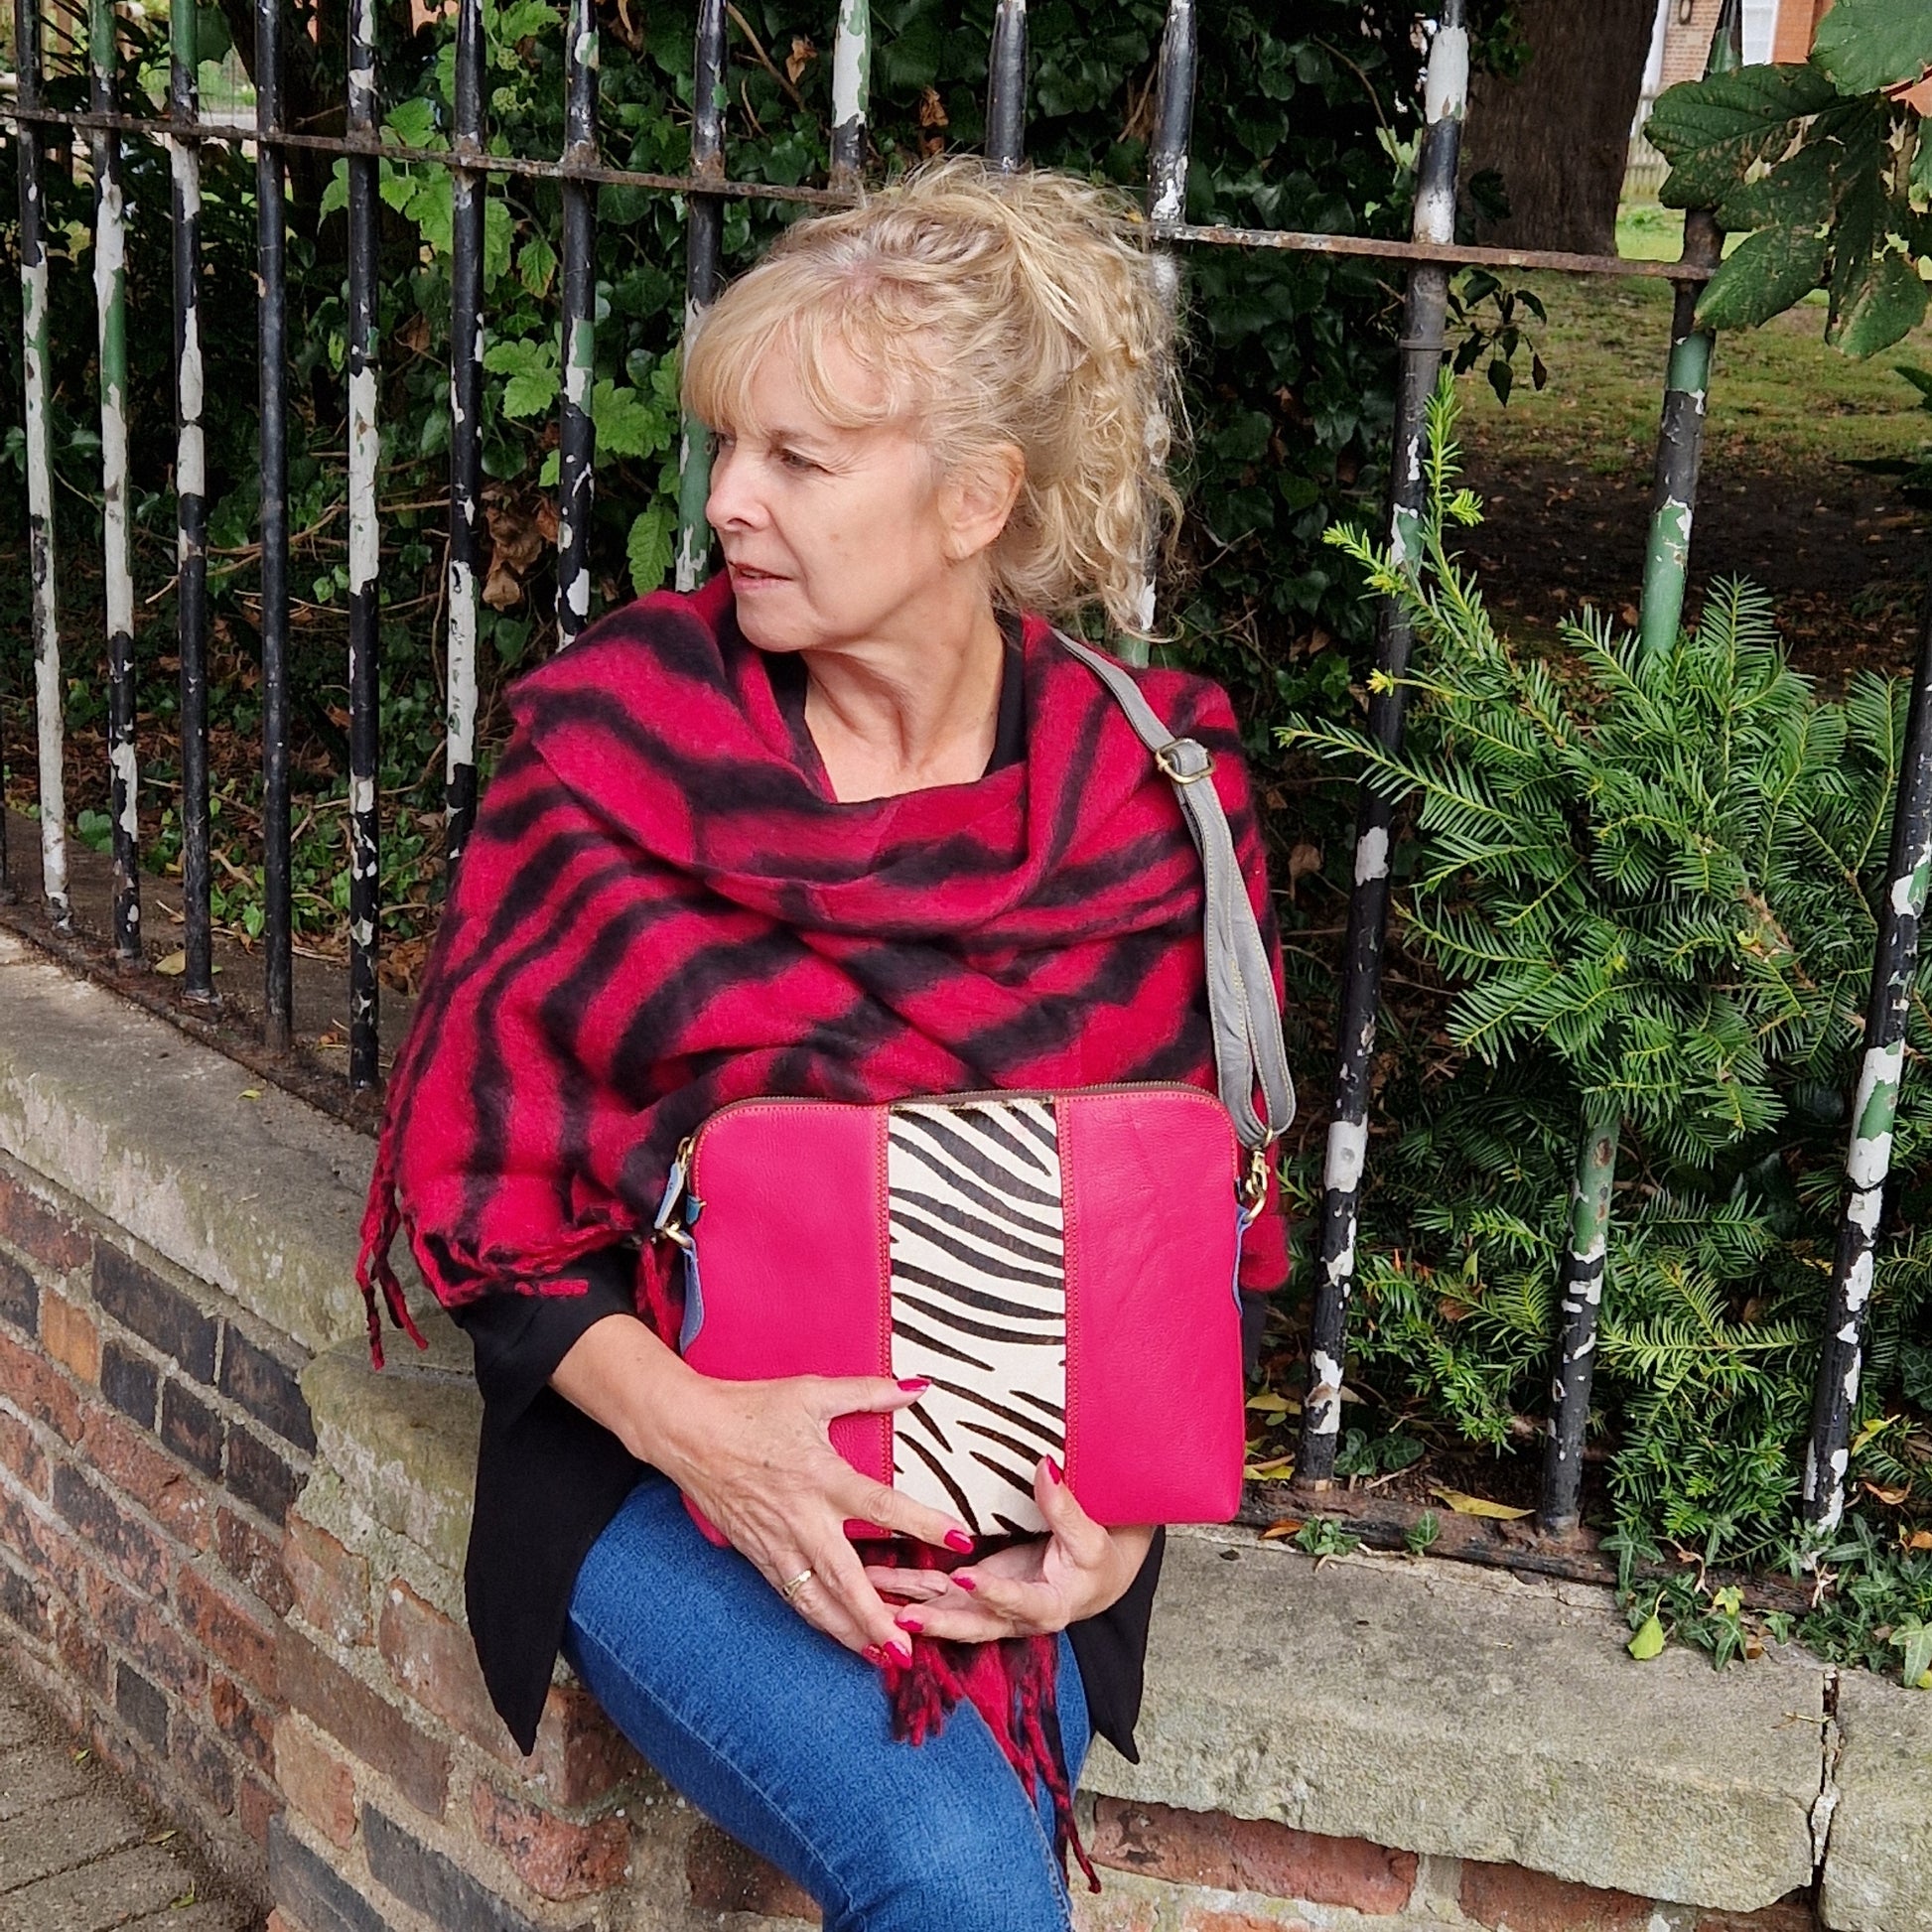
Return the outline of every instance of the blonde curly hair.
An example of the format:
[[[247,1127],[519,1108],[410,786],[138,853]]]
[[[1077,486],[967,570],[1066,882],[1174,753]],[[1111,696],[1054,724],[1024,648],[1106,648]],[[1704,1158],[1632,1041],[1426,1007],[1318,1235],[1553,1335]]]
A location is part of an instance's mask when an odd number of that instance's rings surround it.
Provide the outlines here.
[[[1181,505],[1167,469],[1181,420],[1173,373],[1173,321],[1126,196],[1050,170],[997,173],[976,159],[948,158],[925,164],[853,207],[796,222],[764,259],[726,291],[696,331],[683,366],[684,407],[711,428],[741,430],[756,422],[749,391],[762,356],[777,347],[793,355],[807,396],[828,422],[852,428],[910,416],[947,472],[960,472],[1002,444],[1021,450],[1026,475],[1012,517],[988,556],[995,604],[1069,617],[1096,601],[1120,629],[1145,636],[1144,579],[1159,540],[1170,539]],[[870,407],[831,388],[823,350],[832,341],[882,378],[883,400]]]

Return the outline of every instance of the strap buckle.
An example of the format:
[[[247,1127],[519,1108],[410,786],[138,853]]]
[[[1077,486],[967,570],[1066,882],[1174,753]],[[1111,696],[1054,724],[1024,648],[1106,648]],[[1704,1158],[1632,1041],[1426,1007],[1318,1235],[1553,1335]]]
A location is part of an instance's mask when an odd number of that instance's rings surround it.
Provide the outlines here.
[[[1269,1142],[1249,1149],[1246,1170],[1238,1189],[1239,1198],[1250,1219],[1258,1212],[1266,1196],[1270,1178]]]
[[[1154,749],[1152,755],[1163,773],[1173,783],[1182,785],[1191,784],[1211,775],[1214,768],[1214,760],[1210,753],[1196,741],[1184,738],[1173,738],[1165,745]]]

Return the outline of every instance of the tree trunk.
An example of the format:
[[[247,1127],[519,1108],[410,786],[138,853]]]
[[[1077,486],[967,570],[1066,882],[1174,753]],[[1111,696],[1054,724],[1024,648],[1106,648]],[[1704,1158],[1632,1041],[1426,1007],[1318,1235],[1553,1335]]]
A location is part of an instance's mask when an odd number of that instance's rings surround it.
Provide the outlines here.
[[[1659,0],[1519,0],[1518,18],[1529,53],[1527,64],[1514,80],[1478,73],[1473,85],[1464,146],[1464,178],[1488,169],[1500,173],[1511,210],[1507,220],[1480,224],[1479,240],[1500,245],[1612,253],[1615,248],[1615,212]]]

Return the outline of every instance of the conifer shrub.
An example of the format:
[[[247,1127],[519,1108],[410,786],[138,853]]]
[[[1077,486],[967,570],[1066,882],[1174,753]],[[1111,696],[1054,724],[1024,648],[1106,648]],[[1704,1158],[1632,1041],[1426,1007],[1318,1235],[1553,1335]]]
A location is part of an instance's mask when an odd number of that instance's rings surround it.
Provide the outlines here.
[[[1498,1450],[1545,1409],[1577,1124],[1588,1109],[1615,1113],[1623,1130],[1594,1385],[1617,1545],[1629,1553],[1675,1544],[1708,1561],[1796,1561],[1797,1493],[1839,1206],[1847,1130],[1909,693],[1904,682],[1862,673],[1831,698],[1789,667],[1764,594],[1736,581],[1713,588],[1698,625],[1649,655],[1630,632],[1587,611],[1548,648],[1502,635],[1452,542],[1482,511],[1458,480],[1449,385],[1434,404],[1431,500],[1420,558],[1408,566],[1353,526],[1329,532],[1373,595],[1398,598],[1417,626],[1406,747],[1391,755],[1355,724],[1304,717],[1283,731],[1285,744],[1333,761],[1401,805],[1408,833],[1398,863],[1398,942],[1441,991],[1435,1038],[1403,1040],[1369,1171],[1355,1370],[1417,1416]],[[1889,1580],[1874,1601],[1932,1615],[1932,1094],[1924,1075],[1932,961],[1922,960],[1852,1470],[1853,1515],[1838,1559]],[[1842,1619],[1824,1639],[1853,1655],[1883,1619]]]

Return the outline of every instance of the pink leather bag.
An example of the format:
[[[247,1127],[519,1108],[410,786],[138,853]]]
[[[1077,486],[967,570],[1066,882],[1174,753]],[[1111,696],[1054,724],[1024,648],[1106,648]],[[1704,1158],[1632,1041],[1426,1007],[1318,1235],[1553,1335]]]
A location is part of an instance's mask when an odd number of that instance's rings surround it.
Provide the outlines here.
[[[831,1441],[854,1467],[965,1521],[976,1535],[1036,1534],[1043,1526],[1031,1490],[1039,1457],[1054,1455],[1081,1505],[1101,1524],[1227,1521],[1239,1506],[1245,1426],[1237,1271],[1240,1237],[1265,1191],[1267,1150],[1294,1116],[1273,978],[1201,746],[1173,738],[1117,665],[1061,637],[1109,686],[1173,785],[1204,861],[1207,973],[1220,1097],[1181,1083],[929,1096],[877,1106],[770,1097],[723,1107],[680,1150],[656,1224],[685,1254],[685,1316],[679,1347],[694,1368],[725,1379],[865,1375],[927,1379],[931,1387],[908,1410],[836,1419]]]

